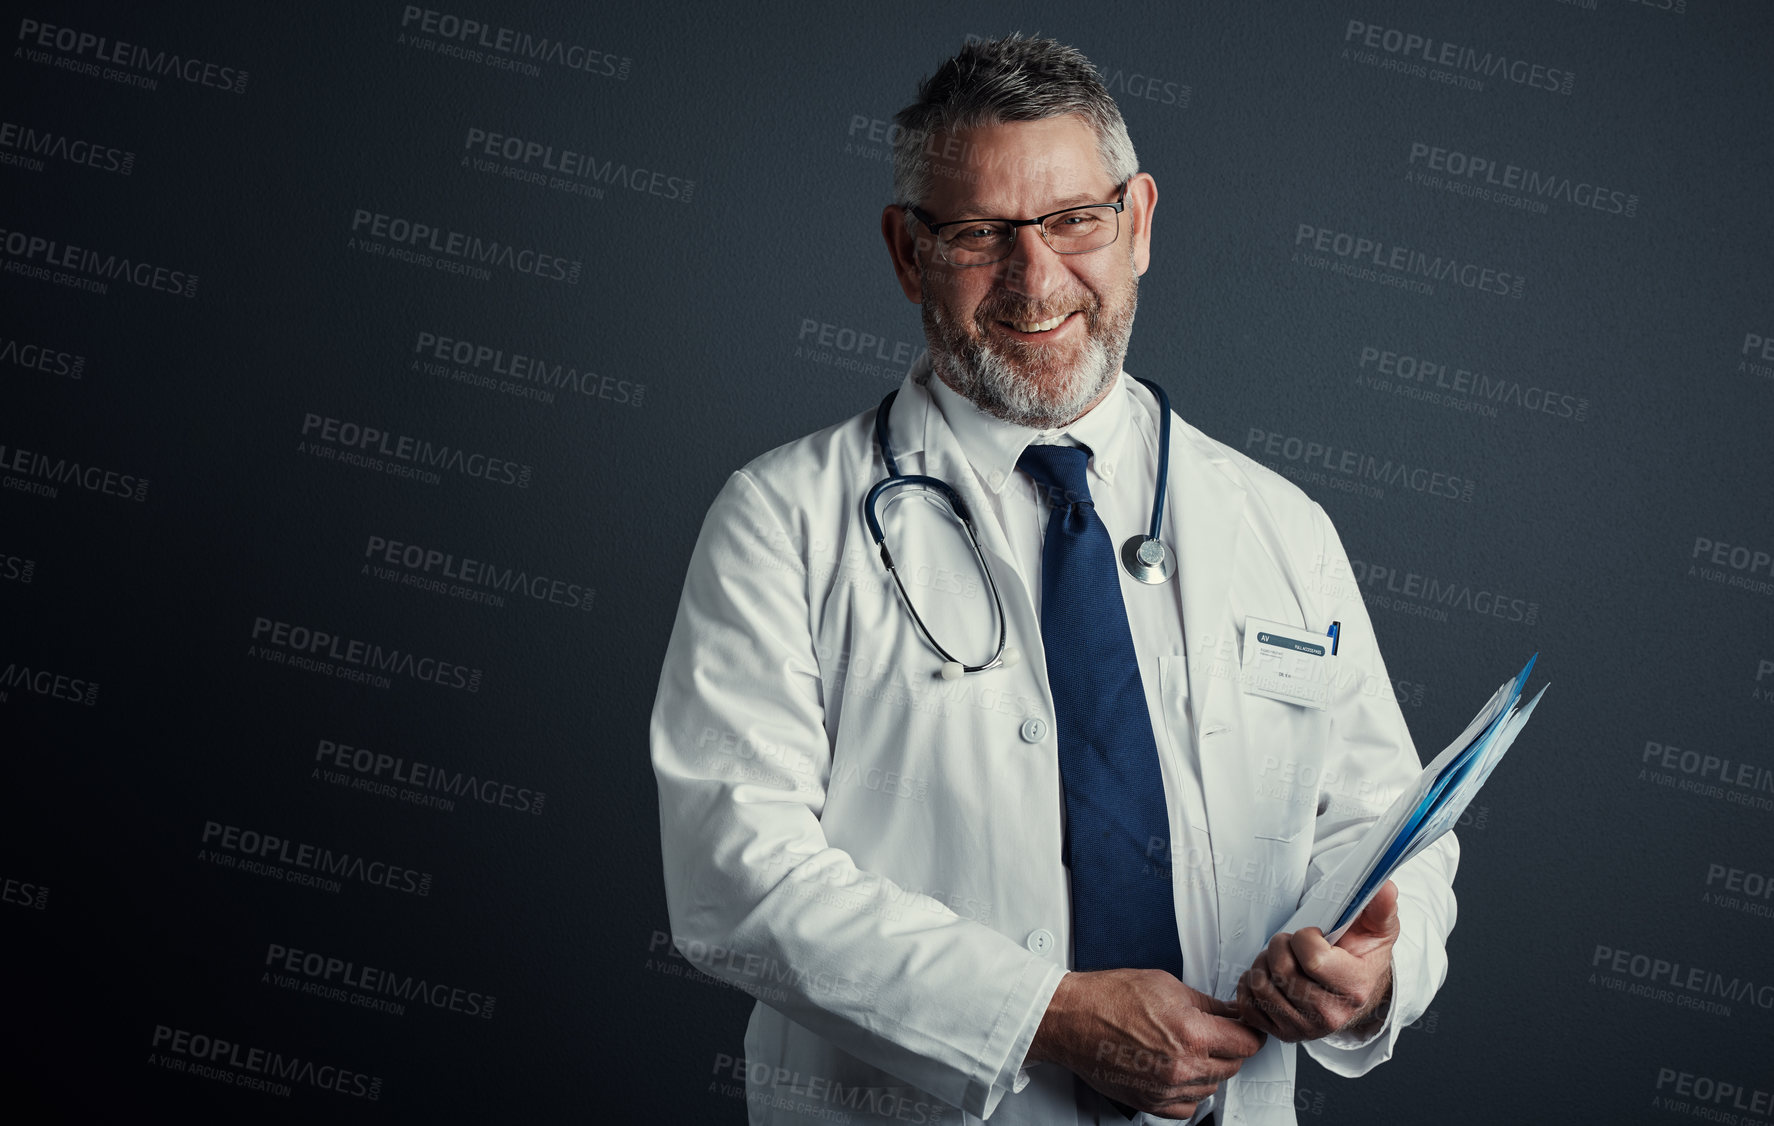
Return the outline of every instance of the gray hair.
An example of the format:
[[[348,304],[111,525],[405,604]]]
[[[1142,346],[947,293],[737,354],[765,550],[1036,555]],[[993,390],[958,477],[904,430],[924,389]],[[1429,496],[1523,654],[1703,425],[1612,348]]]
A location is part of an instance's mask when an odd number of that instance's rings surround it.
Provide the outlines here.
[[[931,186],[932,168],[924,148],[932,135],[1009,122],[1041,120],[1073,114],[1083,117],[1096,136],[1099,159],[1113,181],[1120,184],[1138,172],[1137,157],[1119,109],[1092,63],[1079,51],[1054,40],[1014,34],[1003,39],[972,41],[919,84],[917,100],[894,115],[897,128],[893,141],[894,201],[903,207],[923,204]]]

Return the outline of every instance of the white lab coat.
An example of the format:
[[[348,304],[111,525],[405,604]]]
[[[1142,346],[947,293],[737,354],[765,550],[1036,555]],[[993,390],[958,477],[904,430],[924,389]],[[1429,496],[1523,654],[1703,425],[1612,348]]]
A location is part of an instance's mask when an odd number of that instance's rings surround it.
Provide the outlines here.
[[[1047,1064],[1017,1069],[1069,958],[1069,891],[1061,854],[1063,798],[1035,606],[959,447],[926,389],[908,377],[890,415],[901,473],[939,476],[968,499],[1021,663],[947,682],[885,573],[863,518],[862,497],[886,473],[873,438],[874,410],[765,454],[729,479],[708,513],[690,565],[652,716],[651,749],[659,790],[665,883],[674,942],[694,964],[758,997],[744,1047],[751,1122],[991,1122],[996,1126],[1082,1122],[1067,1071]],[[1178,921],[1217,930],[1218,963],[1187,968],[1190,982],[1223,998],[1309,888],[1420,768],[1340,543],[1325,513],[1293,485],[1174,417],[1164,538],[1181,553],[1174,588],[1187,653],[1160,656],[1165,718],[1155,735],[1167,772],[1198,769],[1208,824],[1173,847],[1172,880],[1213,880],[1218,919]],[[1390,1056],[1399,1031],[1422,1015],[1445,975],[1458,847],[1450,834],[1398,873],[1400,922],[1389,1016],[1378,1038],[1357,1049],[1310,1042],[1306,1050],[1335,1073],[1357,1076]],[[971,663],[992,651],[991,603],[959,527],[939,536],[896,523],[889,540],[932,632]],[[1247,616],[1324,631],[1341,621],[1330,708],[1319,711],[1243,693],[1237,677]],[[1294,1046],[1271,1040],[1219,1094],[1223,1124],[1293,1124]],[[1156,401],[1126,375],[1115,393],[1131,395],[1144,441],[1156,442]],[[920,520],[918,501],[892,509]]]

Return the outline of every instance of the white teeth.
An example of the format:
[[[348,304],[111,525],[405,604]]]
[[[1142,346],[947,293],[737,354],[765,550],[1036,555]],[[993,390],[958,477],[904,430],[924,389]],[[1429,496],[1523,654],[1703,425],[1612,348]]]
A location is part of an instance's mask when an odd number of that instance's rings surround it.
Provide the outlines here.
[[[1007,322],[1019,331],[1027,333],[1042,332],[1053,329],[1063,322],[1069,314],[1062,314],[1049,320],[1038,322]]]

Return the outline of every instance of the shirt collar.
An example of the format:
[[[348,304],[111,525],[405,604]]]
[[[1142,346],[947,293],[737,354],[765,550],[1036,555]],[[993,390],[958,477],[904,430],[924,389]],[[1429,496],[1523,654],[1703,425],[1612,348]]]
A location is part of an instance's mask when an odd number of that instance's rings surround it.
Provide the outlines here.
[[[981,482],[994,493],[1000,493],[1011,478],[1022,453],[1030,444],[1065,444],[1068,438],[1090,449],[1089,472],[1099,480],[1112,486],[1129,429],[1131,397],[1125,386],[1131,379],[1122,371],[1116,385],[1102,401],[1068,426],[1055,429],[1033,429],[994,417],[957,393],[932,372],[926,385],[936,405]],[[928,371],[928,356],[920,357],[919,366]]]

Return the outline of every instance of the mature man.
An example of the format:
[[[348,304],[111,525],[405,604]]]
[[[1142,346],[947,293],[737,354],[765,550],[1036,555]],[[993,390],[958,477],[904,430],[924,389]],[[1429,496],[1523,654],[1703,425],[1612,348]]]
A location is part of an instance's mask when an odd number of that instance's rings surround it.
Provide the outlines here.
[[[930,351],[883,407],[765,454],[731,477],[711,508],[691,563],[651,727],[671,928],[686,957],[760,998],[744,1041],[751,1121],[1120,1122],[1136,1108],[1156,1120],[1293,1123],[1294,1043],[1337,1074],[1358,1075],[1383,1060],[1444,979],[1456,851],[1451,835],[1405,867],[1334,946],[1315,929],[1275,933],[1419,766],[1338,539],[1323,511],[1286,481],[1185,425],[1121,368],[1150,251],[1157,186],[1138,166],[1120,114],[1085,57],[1052,41],[1017,38],[971,45],[941,67],[898,118],[894,198],[881,223],[900,287],[921,309]],[[1341,627],[1304,689],[1263,693],[1248,638],[1261,624],[1309,639]],[[1145,543],[1155,506],[1169,552]]]

